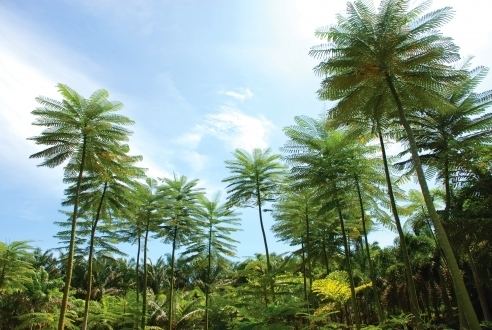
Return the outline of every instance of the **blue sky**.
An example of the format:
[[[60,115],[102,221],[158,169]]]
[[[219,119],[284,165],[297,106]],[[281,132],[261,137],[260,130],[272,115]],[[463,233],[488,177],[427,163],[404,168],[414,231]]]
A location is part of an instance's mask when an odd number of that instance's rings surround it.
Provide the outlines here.
[[[317,116],[330,105],[315,98],[320,79],[311,70],[317,62],[308,56],[309,48],[318,43],[313,33],[316,28],[334,23],[335,15],[345,8],[345,0],[270,0],[218,1],[88,0],[82,1],[60,0],[18,0],[0,2],[0,168],[0,241],[31,240],[33,245],[48,248],[56,246],[54,221],[61,219],[58,211],[63,194],[62,169],[37,168],[37,161],[27,159],[38,148],[26,139],[40,131],[31,125],[36,96],[43,95],[57,98],[56,83],[63,82],[87,96],[96,89],[105,88],[111,92],[111,98],[125,103],[124,113],[136,121],[131,139],[132,153],[143,155],[148,174],[155,177],[169,176],[174,172],[199,180],[209,193],[224,189],[221,179],[227,175],[224,164],[235,148],[272,147],[276,152],[284,142],[282,127],[289,125],[295,115]],[[464,55],[475,55],[474,63],[489,66],[492,60],[491,26],[488,22],[491,5],[488,0],[474,1],[471,7],[467,2],[440,0],[438,6],[450,5],[456,8],[456,18],[446,27],[445,32],[455,38]],[[263,251],[257,216],[252,210],[242,210],[242,230],[236,237],[240,242],[237,255],[244,256]],[[373,234],[371,238],[385,245],[391,243],[394,235],[384,230]],[[285,252],[291,248],[275,241],[270,233],[268,237],[272,251]],[[168,251],[161,243],[153,242],[156,249]],[[489,76],[483,85],[491,87]],[[270,227],[272,222],[267,215],[266,226]]]

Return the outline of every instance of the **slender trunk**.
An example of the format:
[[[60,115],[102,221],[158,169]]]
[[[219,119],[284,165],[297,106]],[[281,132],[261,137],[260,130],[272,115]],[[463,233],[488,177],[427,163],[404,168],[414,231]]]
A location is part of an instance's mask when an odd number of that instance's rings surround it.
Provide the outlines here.
[[[76,187],[74,205],[72,217],[71,236],[70,238],[69,251],[67,263],[67,271],[60,310],[58,325],[58,330],[64,330],[64,321],[67,308],[69,292],[70,288],[72,275],[73,271],[73,260],[75,247],[76,227],[78,215],[78,209],[80,190],[83,174],[85,164],[86,146],[87,143],[85,135],[83,139],[81,160]]]
[[[140,288],[140,278],[139,274],[140,264],[141,240],[141,233],[139,227],[137,230],[137,251],[136,262],[135,271],[136,301],[136,305],[139,306]],[[138,315],[135,320],[134,327],[136,329],[138,329],[139,317]]]
[[[446,156],[444,164],[444,174],[445,194],[445,221],[448,221],[450,216],[451,208],[451,189],[450,182],[449,163],[449,159],[446,153]]]
[[[171,330],[173,329],[173,310],[174,288],[174,275],[175,261],[175,257],[176,243],[178,230],[177,226],[174,226],[173,241],[172,245],[171,266],[170,290],[169,298],[168,313],[168,319],[169,323],[168,325],[168,329]]]
[[[143,330],[145,329],[146,321],[147,296],[147,247],[149,230],[150,222],[150,211],[148,211],[147,214],[145,230],[144,242],[143,263],[143,279],[142,306],[141,325],[141,329]]]
[[[458,312],[459,322],[459,326],[460,330],[469,330],[468,324],[465,316],[463,312],[463,308],[460,301],[458,299],[457,301]]]
[[[378,121],[377,126],[383,161],[385,176],[391,208],[394,218],[400,241],[401,251],[405,267],[404,268],[410,305],[412,312],[417,319],[417,323],[421,324],[420,317],[420,312],[416,290],[412,275],[413,273],[402,227],[398,212],[393,190],[389,168],[386,153],[383,137],[380,126]]]
[[[444,162],[444,176],[445,198],[445,202],[444,221],[448,222],[450,218],[451,206],[451,187],[450,183],[449,162],[449,158],[446,153],[446,156]],[[458,312],[459,319],[460,329],[468,329],[468,325],[467,320],[464,314],[463,305],[457,298]],[[440,245],[435,237],[436,243],[438,246]],[[446,259],[445,261],[446,265],[447,265]]]
[[[359,311],[358,304],[356,299],[355,286],[353,275],[352,267],[350,257],[350,251],[343,218],[341,210],[338,199],[336,202],[336,206],[340,223],[345,253],[345,257],[347,264],[348,271],[350,280],[351,300],[352,307],[355,318],[355,322],[357,330],[361,328]]]
[[[375,297],[377,311],[379,322],[383,322],[385,319],[384,313],[382,307],[379,296],[379,291],[376,284],[376,277],[373,264],[371,257],[367,234],[366,224],[365,217],[365,212],[362,197],[359,181],[356,176],[355,182],[356,180],[356,185],[360,208],[363,232],[365,243],[367,257],[372,284],[373,293]]]
[[[468,253],[468,258],[473,277],[481,308],[483,313],[484,319],[484,321],[491,321],[492,319],[489,308],[486,295],[484,291],[483,285],[481,280],[477,269],[476,264],[471,254],[472,253]]]
[[[136,279],[136,298],[137,304],[138,306],[139,300],[139,296],[140,292],[139,287],[139,268],[141,244],[141,235],[140,230],[137,235],[138,235],[137,242],[137,247],[136,266],[136,270],[135,268],[136,274],[135,273]]]
[[[262,204],[261,200],[260,189],[258,180],[257,179],[256,186],[257,200],[259,217],[260,221],[261,228],[263,240],[265,248],[266,257],[267,265],[267,277],[269,278],[270,286],[272,297],[272,301],[275,299],[274,294],[274,286],[272,274],[272,269],[270,261],[270,257],[268,247],[266,235],[263,222],[262,215],[262,209],[261,211]]]
[[[445,202],[444,221],[448,222],[450,218],[451,208],[451,187],[450,183],[449,162],[449,158],[447,154],[446,154],[444,162],[444,176],[445,198]],[[460,329],[468,329],[468,326],[466,318],[464,314],[463,306],[461,302],[457,300]],[[438,247],[440,245],[437,240],[432,230],[431,231]],[[447,265],[446,259],[444,257],[444,263]],[[442,251],[439,248],[438,251]],[[430,228],[430,223],[429,226]]]
[[[307,313],[309,313],[309,307],[308,296],[307,285],[306,266],[305,248],[303,242],[301,242],[301,253],[302,260],[303,280],[303,288],[304,298],[306,302],[307,309]]]
[[[308,212],[308,206],[306,202],[305,213],[306,237],[306,256],[308,268],[308,272],[307,275],[309,279],[309,283],[308,292],[309,294],[311,292],[312,282],[313,282],[312,271],[312,261],[311,254],[310,239],[311,241],[310,234],[310,222]]]
[[[92,274],[93,262],[94,242],[98,221],[99,221],[103,203],[108,184],[106,181],[104,185],[102,194],[99,203],[93,225],[92,224],[90,240],[88,261],[87,282],[87,291],[84,309],[84,313],[82,327],[83,330],[87,329],[89,310],[89,303],[91,298],[92,286]]]
[[[397,107],[400,124],[404,127],[410,147],[413,162],[428,212],[433,222],[438,240],[447,262],[459,305],[462,309],[471,330],[480,330],[480,325],[476,314],[472,304],[456,259],[444,228],[441,222],[440,218],[435,209],[425,176],[418,152],[418,148],[410,125],[406,118],[402,103],[394,84],[393,78],[387,74],[386,80]]]
[[[206,330],[208,330],[209,326],[209,296],[210,292],[211,276],[211,256],[212,234],[212,223],[210,220],[209,230],[208,251],[208,258],[207,277],[206,290],[205,311],[205,318]]]

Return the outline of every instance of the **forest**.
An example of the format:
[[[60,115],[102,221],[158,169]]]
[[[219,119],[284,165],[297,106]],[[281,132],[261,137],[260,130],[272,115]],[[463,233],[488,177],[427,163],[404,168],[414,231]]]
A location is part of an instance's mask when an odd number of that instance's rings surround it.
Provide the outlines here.
[[[309,53],[319,64],[313,69],[320,82],[317,97],[330,102],[329,110],[315,117],[299,114],[284,130],[285,142],[278,152],[271,149],[235,150],[223,164],[229,175],[221,181],[226,188],[222,194],[200,189],[199,180],[182,175],[160,178],[148,177],[140,164],[142,156],[132,154],[129,145],[133,121],[121,113],[122,103],[110,100],[109,92],[101,88],[86,98],[66,84],[58,83],[59,99],[39,96],[32,114],[41,133],[28,138],[39,150],[30,156],[45,168],[63,167],[64,199],[52,209],[62,209],[56,236],[61,246],[42,251],[29,241],[0,242],[0,329],[368,329],[492,329],[492,111],[492,91],[480,87],[489,69],[472,64],[472,58],[462,58],[459,47],[440,30],[453,16],[452,8],[430,9],[429,2],[417,3],[407,0],[384,0],[376,7],[369,1],[347,2],[346,11],[338,15],[336,24],[315,31],[322,44],[312,47]],[[263,240],[262,252],[242,260],[235,258],[238,242],[233,236],[240,228],[242,208],[251,207],[257,212],[257,234]],[[281,255],[269,249],[264,220],[265,212],[274,218],[273,234],[292,249]],[[392,246],[382,247],[368,239],[369,234],[381,226],[398,234]],[[171,252],[156,259],[149,258],[149,242],[157,242]],[[122,243],[131,244],[131,254],[121,249]],[[389,153],[388,146],[397,144],[399,152]]]

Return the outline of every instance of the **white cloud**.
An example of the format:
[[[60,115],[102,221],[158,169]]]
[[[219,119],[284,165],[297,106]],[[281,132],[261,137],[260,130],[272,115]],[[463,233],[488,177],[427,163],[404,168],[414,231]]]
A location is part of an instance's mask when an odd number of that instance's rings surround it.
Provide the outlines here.
[[[239,88],[231,90],[220,91],[219,94],[221,94],[232,98],[241,102],[244,102],[252,98],[254,95],[250,88],[245,87],[247,88]]]
[[[167,178],[172,177],[172,173],[164,169],[158,164],[148,157],[144,157],[140,164],[140,166],[146,169],[146,174],[148,177],[155,178]]]
[[[231,148],[240,148],[250,150],[257,148],[266,148],[268,145],[268,138],[274,126],[267,118],[262,115],[258,116],[252,116],[245,114],[236,108],[228,106],[222,106],[219,111],[206,116],[205,123],[199,126],[199,130],[205,133],[213,136],[223,141]]]
[[[234,107],[222,105],[218,111],[206,115],[202,122],[198,124],[190,131],[177,138],[174,142],[181,147],[178,152],[179,158],[185,162],[191,170],[198,174],[203,171],[209,162],[209,158],[205,155],[196,151],[205,137],[209,136],[217,139],[223,142],[225,148],[230,150],[238,148],[251,151],[255,148],[267,148],[269,144],[269,140],[270,132],[275,128],[274,124],[263,115],[254,116],[248,115]]]

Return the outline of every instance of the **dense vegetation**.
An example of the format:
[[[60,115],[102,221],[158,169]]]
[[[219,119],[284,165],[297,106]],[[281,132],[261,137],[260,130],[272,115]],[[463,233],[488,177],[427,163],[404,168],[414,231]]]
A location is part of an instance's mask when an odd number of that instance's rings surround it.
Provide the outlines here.
[[[449,8],[428,12],[428,2],[411,8],[406,0],[384,0],[377,9],[362,0],[347,4],[347,13],[338,17],[338,24],[316,32],[325,43],[310,50],[320,62],[315,71],[322,77],[319,98],[334,101],[331,109],[317,119],[298,115],[291,126],[284,129],[287,140],[279,155],[270,150],[237,150],[224,164],[230,175],[223,180],[228,195],[210,195],[201,189],[198,180],[176,175],[168,178],[148,178],[138,164],[142,157],[131,154],[128,142],[132,121],[119,113],[122,104],[110,101],[106,90],[97,90],[87,99],[66,85],[58,84],[61,100],[39,97],[34,124],[44,129],[40,135],[30,138],[42,149],[30,157],[42,159],[41,166],[64,166],[65,197],[59,233],[60,248],[44,252],[23,241],[0,243],[0,329],[434,329],[480,329],[492,325],[492,115],[488,108],[492,101],[492,91],[476,90],[488,71],[459,60],[458,47],[438,30],[452,16]],[[240,207],[256,207],[265,252],[239,262],[232,261],[238,243],[233,235],[238,229]],[[263,218],[264,212],[273,212],[275,237],[293,247],[291,253],[281,256],[269,250]],[[379,225],[398,232],[393,246],[383,248],[368,241],[368,233]],[[157,240],[169,246],[171,253],[152,261],[148,256],[149,240]],[[390,157],[386,151],[387,143],[400,143],[402,153]],[[415,176],[421,189],[402,189],[401,184]],[[120,250],[123,241],[134,245],[130,256]]]

